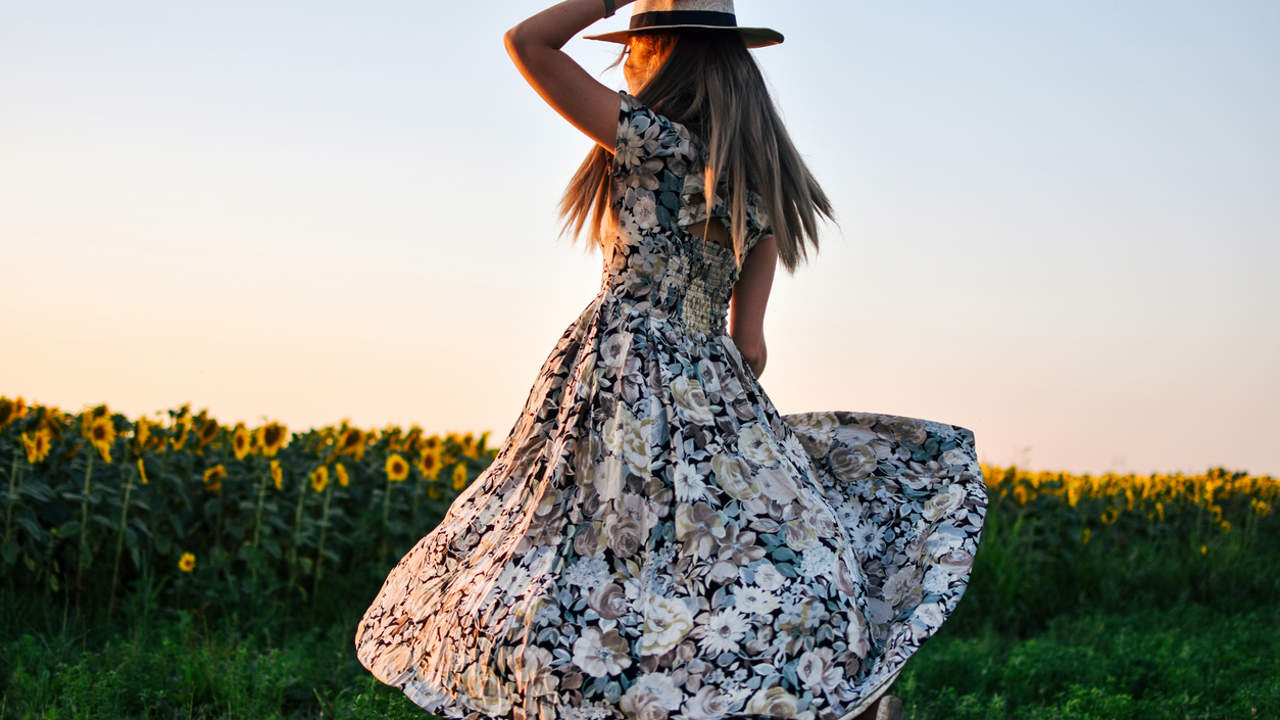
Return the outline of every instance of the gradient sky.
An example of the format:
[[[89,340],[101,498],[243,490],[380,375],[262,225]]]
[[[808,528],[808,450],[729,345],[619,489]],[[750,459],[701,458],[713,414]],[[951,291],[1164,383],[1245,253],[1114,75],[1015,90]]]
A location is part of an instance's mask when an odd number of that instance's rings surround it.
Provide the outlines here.
[[[547,5],[527,2],[75,2],[4,3],[0,37],[0,256],[8,304],[0,319],[0,393],[75,411],[96,401],[132,416],[191,403],[226,422],[279,419],[297,430],[349,418],[361,427],[418,423],[429,431],[490,429],[495,443],[507,435],[553,343],[599,289],[601,260],[559,234],[556,204],[591,142],[542,101],[509,61],[503,31]],[[760,381],[782,413],[839,408],[934,419],[973,429],[982,462],[1077,472],[1201,472],[1212,466],[1280,475],[1280,33],[1280,2],[856,3],[738,1],[739,22],[783,31],[784,44],[754,51],[794,140],[835,205],[839,226],[824,225],[819,256],[792,276],[779,268],[765,323],[770,358]],[[624,87],[612,44],[575,38],[565,50],[609,87]],[[625,27],[632,7],[584,32]]]

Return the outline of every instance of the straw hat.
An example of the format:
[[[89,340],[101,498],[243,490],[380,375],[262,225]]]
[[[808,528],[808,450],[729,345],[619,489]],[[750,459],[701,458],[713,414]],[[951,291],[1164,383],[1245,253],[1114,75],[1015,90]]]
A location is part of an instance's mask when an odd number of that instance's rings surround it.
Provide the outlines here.
[[[629,29],[594,35],[585,35],[583,39],[594,39],[613,42],[626,43],[631,34],[643,31],[670,28],[700,28],[737,30],[743,38],[748,48],[765,47],[783,42],[783,35],[775,30],[761,27],[739,27],[737,23],[732,0],[635,0]]]

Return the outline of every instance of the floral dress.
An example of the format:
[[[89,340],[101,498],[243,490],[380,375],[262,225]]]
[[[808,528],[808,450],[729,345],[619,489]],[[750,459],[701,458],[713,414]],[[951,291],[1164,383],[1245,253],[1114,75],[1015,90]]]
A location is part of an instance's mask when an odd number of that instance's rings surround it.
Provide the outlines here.
[[[518,419],[489,467],[455,499],[441,522],[396,562],[354,633],[358,660],[382,682],[401,689],[416,705],[447,718],[698,720],[750,716],[815,720],[850,720],[882,695],[910,657],[952,612],[966,589],[988,502],[971,430],[944,422],[848,410],[779,414],[724,327],[728,301],[739,272],[732,249],[690,234],[685,227],[707,218],[699,170],[707,152],[697,135],[621,90],[611,199],[619,220],[619,242],[605,252],[601,287],[547,357]],[[749,194],[747,251],[771,231],[758,197]],[[725,200],[714,197],[712,215],[728,218]]]

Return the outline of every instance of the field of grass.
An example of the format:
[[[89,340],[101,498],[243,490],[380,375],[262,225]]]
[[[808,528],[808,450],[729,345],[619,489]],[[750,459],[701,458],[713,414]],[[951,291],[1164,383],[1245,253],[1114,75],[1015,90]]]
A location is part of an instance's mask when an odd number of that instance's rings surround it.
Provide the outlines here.
[[[482,435],[339,425],[291,433],[279,423],[223,425],[206,413],[170,409],[164,422],[127,418],[99,405],[75,415],[0,397],[0,478],[5,514],[0,595],[0,718],[393,718],[425,715],[397,690],[380,684],[356,662],[352,641],[356,623],[392,563],[438,521],[449,504],[494,458]],[[1080,475],[983,466],[991,503],[968,590],[954,614],[912,659],[893,690],[905,700],[909,718],[1280,718],[1280,514],[1272,511],[1280,493],[1275,479],[1215,467],[1196,475]]]
[[[291,628],[277,627],[262,617],[225,617],[220,625],[205,626],[199,614],[184,610],[159,612],[148,621],[112,626],[72,622],[62,629],[57,608],[44,612],[33,606],[6,617],[0,656],[4,688],[0,703],[0,717],[105,720],[143,718],[299,718],[408,719],[428,716],[399,692],[376,681],[356,662],[350,646],[355,622],[362,607],[352,604],[324,614],[343,616],[309,624],[304,616]],[[1232,613],[1193,604],[1161,610],[1144,609],[1122,614],[1086,612],[1055,617],[1042,631],[1023,637],[991,630],[965,635],[945,627],[919,650],[895,686],[911,720],[1083,719],[1192,720],[1280,717],[1280,604]]]

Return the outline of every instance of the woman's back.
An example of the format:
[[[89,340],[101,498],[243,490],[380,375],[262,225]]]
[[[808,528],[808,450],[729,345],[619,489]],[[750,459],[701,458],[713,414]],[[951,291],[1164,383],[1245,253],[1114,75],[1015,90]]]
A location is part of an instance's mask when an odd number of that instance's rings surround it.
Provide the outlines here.
[[[627,92],[619,90],[619,110],[612,168],[612,204],[617,220],[617,237],[604,248],[605,284],[627,298],[665,312],[697,332],[723,334],[730,298],[740,273],[732,247],[699,237],[690,230],[708,224],[725,232],[721,221],[730,215],[722,193],[713,194],[708,204],[702,174],[707,152],[702,141],[681,124],[649,108]],[[749,254],[756,243],[769,233],[767,217],[755,192],[748,192],[747,229],[744,252]]]

